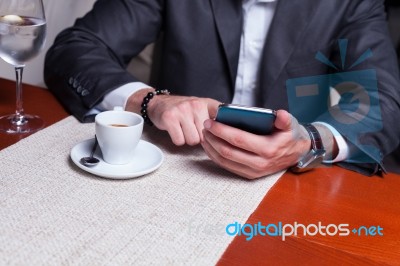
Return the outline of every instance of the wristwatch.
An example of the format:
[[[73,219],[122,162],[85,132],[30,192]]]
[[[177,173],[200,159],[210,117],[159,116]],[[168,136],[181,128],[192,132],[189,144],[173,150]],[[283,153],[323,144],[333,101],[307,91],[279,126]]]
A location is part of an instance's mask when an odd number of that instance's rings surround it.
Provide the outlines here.
[[[303,172],[310,170],[316,167],[322,163],[324,156],[326,152],[323,145],[321,137],[317,129],[313,125],[308,123],[309,124],[302,124],[308,133],[311,139],[312,149],[304,156],[300,160],[297,165],[291,168],[291,172],[292,171],[296,173]]]

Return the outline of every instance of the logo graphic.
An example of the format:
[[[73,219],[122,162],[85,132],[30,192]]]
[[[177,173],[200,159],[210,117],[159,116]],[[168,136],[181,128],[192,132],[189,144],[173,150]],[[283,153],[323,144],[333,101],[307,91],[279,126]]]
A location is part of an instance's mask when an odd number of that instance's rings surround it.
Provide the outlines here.
[[[376,132],[382,130],[382,125],[376,71],[372,69],[350,71],[356,66],[373,56],[373,52],[369,49],[362,54],[350,67],[346,68],[346,58],[348,41],[344,39],[338,40],[341,63],[340,68],[330,61],[325,55],[320,52],[316,54],[315,59],[335,70],[337,73],[296,78],[287,80],[286,84],[288,97],[289,110],[297,119],[301,123],[308,123],[318,121],[326,122],[342,133],[350,145],[355,145],[361,152],[352,154],[346,161],[351,162],[365,163],[380,162],[382,156],[380,152],[376,147],[362,141],[362,137],[367,133]],[[339,102],[335,105],[331,106],[331,99],[330,97],[332,90],[337,92],[340,96]]]
[[[256,236],[280,237],[282,241],[291,236],[314,236],[318,235],[326,237],[333,236],[348,236],[352,234],[356,236],[373,237],[380,237],[384,236],[383,228],[380,226],[364,226],[354,227],[351,229],[350,225],[346,223],[338,224],[324,224],[321,222],[314,224],[308,224],[308,225],[296,222],[292,224],[279,222],[277,223],[271,223],[265,224],[261,222],[253,224],[241,224],[235,221],[234,223],[228,224],[225,229],[226,234],[230,236],[242,235],[246,236],[246,241],[250,241]]]

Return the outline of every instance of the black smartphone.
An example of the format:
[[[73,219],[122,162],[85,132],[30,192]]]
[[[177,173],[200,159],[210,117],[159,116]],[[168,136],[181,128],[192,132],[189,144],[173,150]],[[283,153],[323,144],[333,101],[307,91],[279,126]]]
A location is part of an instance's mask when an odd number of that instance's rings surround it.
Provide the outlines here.
[[[267,135],[271,133],[274,128],[274,124],[276,117],[276,111],[274,110],[255,107],[249,107],[240,105],[232,104],[221,104],[218,108],[217,115],[215,119],[217,121],[236,128],[259,135]]]

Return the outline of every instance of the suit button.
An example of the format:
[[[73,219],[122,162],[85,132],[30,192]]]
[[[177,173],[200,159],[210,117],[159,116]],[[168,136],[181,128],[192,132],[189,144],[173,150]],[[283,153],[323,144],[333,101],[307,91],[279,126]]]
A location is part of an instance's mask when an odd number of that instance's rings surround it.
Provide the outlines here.
[[[77,89],[79,85],[79,82],[76,80],[75,79],[72,85],[74,89]]]
[[[69,85],[72,85],[74,81],[74,80],[71,76],[68,81]]]
[[[83,87],[82,86],[78,86],[77,90],[76,88],[77,93],[81,93],[83,91]]]
[[[82,96],[85,96],[89,94],[90,92],[88,90],[84,89],[81,93]]]

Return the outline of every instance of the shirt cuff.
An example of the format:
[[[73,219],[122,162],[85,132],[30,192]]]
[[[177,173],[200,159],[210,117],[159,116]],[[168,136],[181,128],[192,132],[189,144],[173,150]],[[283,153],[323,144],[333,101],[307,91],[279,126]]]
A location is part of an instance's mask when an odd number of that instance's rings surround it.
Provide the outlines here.
[[[125,109],[126,104],[129,97],[134,93],[142,89],[146,88],[150,88],[151,86],[141,82],[131,82],[133,83],[128,83],[112,91],[105,95],[103,101],[98,104],[98,105],[94,108],[102,111],[109,110],[113,110],[115,106],[120,106],[124,108]]]
[[[325,160],[322,162],[327,163],[333,163],[342,161],[348,158],[349,151],[349,147],[344,138],[335,128],[328,124],[324,122],[315,122],[312,124],[317,124],[322,125],[326,127],[330,130],[333,135],[338,146],[338,151],[339,149],[337,156],[332,160]]]

